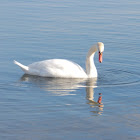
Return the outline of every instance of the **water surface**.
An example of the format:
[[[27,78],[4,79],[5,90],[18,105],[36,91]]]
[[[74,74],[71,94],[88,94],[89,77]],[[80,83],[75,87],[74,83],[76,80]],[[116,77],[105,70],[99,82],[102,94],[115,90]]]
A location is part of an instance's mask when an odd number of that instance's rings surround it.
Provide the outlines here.
[[[47,0],[41,1],[28,1],[6,0],[1,2],[0,7],[0,17],[1,21],[0,30],[0,72],[1,76],[0,81],[0,138],[7,140],[32,139],[37,140],[50,139],[48,140],[66,139],[70,140],[74,139],[85,140],[95,139],[99,140],[108,139],[140,139],[139,131],[140,127],[139,123],[140,119],[139,103],[140,95],[140,71],[139,58],[140,51],[139,47],[140,25],[140,10],[139,12],[140,3],[138,0],[132,1],[128,0],[120,1],[64,1],[51,1]],[[13,59],[27,65],[37,61],[54,58],[64,58],[76,62],[85,68],[85,62],[86,54],[89,48],[98,41],[105,43],[105,51],[103,55],[103,64],[98,63],[97,53],[95,56],[95,62],[98,72],[99,77],[96,79],[84,80],[86,79],[72,79],[44,78],[33,76],[25,75],[17,66],[13,64]]]

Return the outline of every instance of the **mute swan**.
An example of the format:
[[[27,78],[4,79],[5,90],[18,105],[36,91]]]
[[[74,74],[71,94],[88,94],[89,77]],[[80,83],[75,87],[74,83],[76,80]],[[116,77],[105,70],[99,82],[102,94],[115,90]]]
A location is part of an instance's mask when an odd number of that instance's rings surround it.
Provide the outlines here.
[[[94,60],[93,60],[95,52],[98,51],[99,53],[99,61],[101,64],[102,60],[102,54],[104,50],[104,45],[102,42],[98,42],[98,43],[90,48],[87,55],[86,60],[86,71],[79,65],[75,63],[68,60],[62,59],[54,59],[46,60],[38,62],[33,63],[27,66],[23,65],[20,63],[14,60],[14,63],[20,67],[25,73],[31,75],[35,75],[45,77],[53,77],[70,78],[92,78],[97,77],[97,70],[94,63]]]

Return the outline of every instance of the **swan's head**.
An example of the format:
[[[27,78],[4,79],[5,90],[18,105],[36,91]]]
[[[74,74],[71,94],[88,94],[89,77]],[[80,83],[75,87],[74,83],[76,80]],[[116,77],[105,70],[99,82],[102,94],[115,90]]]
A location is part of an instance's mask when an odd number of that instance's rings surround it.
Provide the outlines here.
[[[98,42],[97,45],[99,53],[99,62],[102,63],[102,59],[103,60],[102,58],[104,49],[104,44],[102,42]]]

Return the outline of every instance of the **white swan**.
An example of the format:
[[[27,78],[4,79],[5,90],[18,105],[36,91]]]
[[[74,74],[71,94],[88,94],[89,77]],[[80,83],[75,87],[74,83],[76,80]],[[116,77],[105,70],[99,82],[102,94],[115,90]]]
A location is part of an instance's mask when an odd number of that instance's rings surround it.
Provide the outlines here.
[[[75,63],[68,60],[62,59],[54,59],[46,60],[38,62],[33,63],[27,66],[23,65],[20,63],[16,61],[13,62],[20,67],[26,74],[35,75],[45,77],[53,77],[70,78],[90,78],[97,77],[97,70],[94,63],[94,60],[93,60],[95,52],[98,51],[99,53],[99,61],[101,64],[102,60],[102,54],[104,50],[104,45],[102,42],[98,42],[98,43],[90,48],[87,55],[86,62],[86,71],[79,65]]]

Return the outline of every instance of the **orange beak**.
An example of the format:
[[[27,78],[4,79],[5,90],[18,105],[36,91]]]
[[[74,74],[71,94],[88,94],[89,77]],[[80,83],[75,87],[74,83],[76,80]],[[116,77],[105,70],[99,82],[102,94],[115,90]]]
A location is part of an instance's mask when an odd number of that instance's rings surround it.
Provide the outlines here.
[[[100,52],[102,53],[99,52],[99,62],[102,63],[102,54],[104,53]]]

